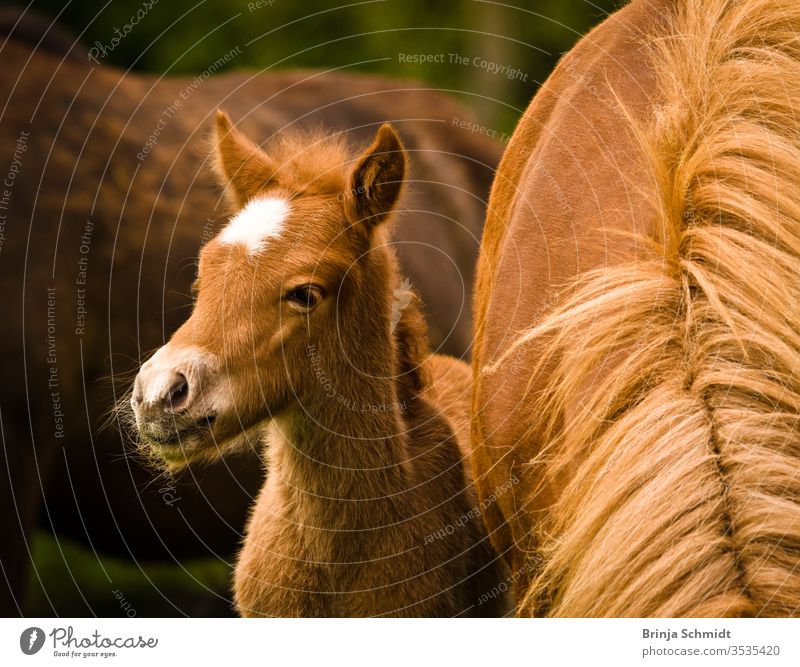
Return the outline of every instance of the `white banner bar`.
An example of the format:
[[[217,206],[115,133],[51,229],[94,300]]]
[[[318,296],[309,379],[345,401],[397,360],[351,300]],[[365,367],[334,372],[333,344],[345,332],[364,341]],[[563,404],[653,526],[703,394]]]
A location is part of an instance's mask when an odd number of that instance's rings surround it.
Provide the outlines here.
[[[563,664],[604,665],[691,664],[728,665],[800,665],[800,621],[788,619],[730,620],[624,620],[477,619],[419,620],[364,619],[360,620],[271,619],[257,620],[222,619],[8,619],[0,622],[0,665],[153,665],[214,665],[221,667],[244,667],[256,659],[258,665],[399,667],[466,664],[473,666],[521,665],[550,667]]]

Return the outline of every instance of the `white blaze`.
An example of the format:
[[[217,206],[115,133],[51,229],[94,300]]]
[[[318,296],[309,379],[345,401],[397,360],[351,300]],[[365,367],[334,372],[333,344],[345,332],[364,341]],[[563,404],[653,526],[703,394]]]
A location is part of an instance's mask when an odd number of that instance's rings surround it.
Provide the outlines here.
[[[284,228],[284,223],[290,212],[290,205],[285,199],[272,197],[261,197],[252,200],[236,215],[222,231],[218,238],[222,244],[241,244],[245,245],[249,253],[253,254],[264,249],[270,238],[279,237]]]

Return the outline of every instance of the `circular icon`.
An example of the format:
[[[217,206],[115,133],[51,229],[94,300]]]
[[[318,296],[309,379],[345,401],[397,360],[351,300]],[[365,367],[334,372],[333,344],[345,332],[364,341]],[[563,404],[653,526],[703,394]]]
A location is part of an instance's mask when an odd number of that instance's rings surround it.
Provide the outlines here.
[[[22,632],[20,639],[20,647],[23,653],[27,655],[32,655],[38,652],[43,647],[45,639],[45,635],[42,629],[37,627],[30,627]]]

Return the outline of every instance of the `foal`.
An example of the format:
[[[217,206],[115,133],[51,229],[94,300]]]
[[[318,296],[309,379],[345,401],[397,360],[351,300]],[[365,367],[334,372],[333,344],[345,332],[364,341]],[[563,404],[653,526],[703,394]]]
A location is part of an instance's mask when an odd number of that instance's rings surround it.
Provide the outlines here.
[[[252,513],[235,575],[235,602],[242,615],[295,616],[438,616],[499,614],[502,602],[491,594],[501,575],[485,534],[467,466],[470,371],[464,362],[428,353],[425,327],[414,295],[400,282],[396,260],[388,244],[387,219],[400,193],[407,158],[392,127],[383,125],[370,148],[353,161],[345,144],[335,138],[284,137],[266,153],[249,142],[219,112],[216,139],[217,172],[238,214],[201,252],[194,310],[190,318],[139,372],[132,401],[141,438],[166,461],[217,456],[220,450],[251,436],[264,440],[269,475]]]

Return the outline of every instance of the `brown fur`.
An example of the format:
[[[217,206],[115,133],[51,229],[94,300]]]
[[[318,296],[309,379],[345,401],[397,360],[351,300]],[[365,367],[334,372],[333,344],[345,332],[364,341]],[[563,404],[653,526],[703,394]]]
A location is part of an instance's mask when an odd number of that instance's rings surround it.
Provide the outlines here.
[[[213,238],[201,252],[196,304],[192,315],[159,354],[161,359],[197,349],[217,360],[213,374],[200,375],[204,393],[226,387],[228,406],[216,402],[215,422],[201,436],[189,428],[178,449],[151,444],[164,456],[213,457],[252,427],[263,433],[270,473],[253,510],[235,576],[236,605],[243,615],[294,616],[419,616],[494,615],[502,611],[502,598],[480,598],[499,583],[500,569],[484,531],[463,460],[470,454],[464,438],[468,424],[469,368],[462,361],[429,355],[425,322],[412,294],[394,323],[392,301],[402,291],[396,259],[388,244],[386,219],[398,199],[405,172],[405,153],[392,127],[381,126],[371,146],[354,161],[339,139],[284,137],[276,150],[257,151],[222,114],[218,115],[217,170],[223,184],[241,204],[263,195],[288,199],[292,208],[283,231],[255,256]],[[313,306],[300,308],[291,297],[299,286],[307,286],[320,296]],[[301,163],[310,152],[319,158],[308,166]],[[319,180],[311,177],[313,167],[319,168]]]
[[[520,504],[502,506],[490,526],[497,546],[528,573],[517,591],[520,612],[561,616],[683,616],[794,615],[800,608],[800,481],[796,430],[800,418],[798,284],[800,277],[800,146],[797,107],[800,84],[800,6],[783,0],[679,0],[660,2],[641,0],[610,19],[570,54],[529,110],[504,159],[492,196],[477,295],[478,340],[476,346],[473,432],[478,440],[474,464],[480,485],[516,465],[526,479]],[[546,244],[555,275],[543,274],[521,305],[499,303],[495,290],[514,291],[504,264],[512,236],[526,268]],[[576,154],[560,164],[542,137],[570,138]],[[538,159],[575,208],[559,209],[554,187],[525,161]],[[495,320],[498,309],[516,305],[528,326],[511,323]],[[587,171],[570,185],[569,173],[577,162]],[[569,98],[585,122],[557,103]],[[548,236],[529,228],[543,218]],[[548,305],[571,273],[575,280]]]

